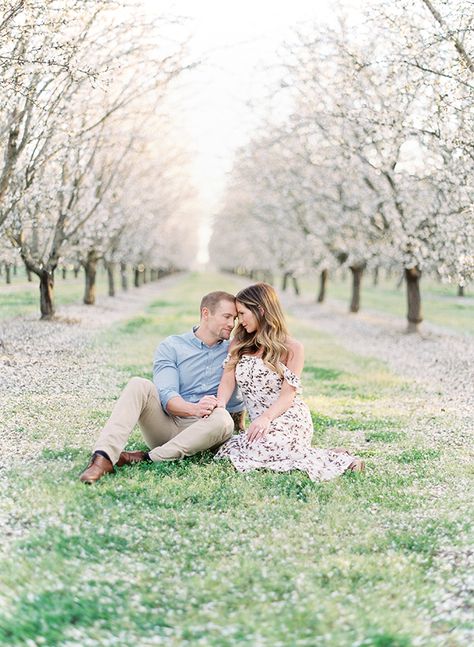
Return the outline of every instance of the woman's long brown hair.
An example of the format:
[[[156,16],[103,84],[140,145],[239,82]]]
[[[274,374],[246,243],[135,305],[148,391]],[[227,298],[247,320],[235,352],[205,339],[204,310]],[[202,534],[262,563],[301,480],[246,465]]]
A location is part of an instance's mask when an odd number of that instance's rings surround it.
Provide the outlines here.
[[[277,295],[273,287],[265,283],[257,283],[241,290],[236,296],[236,301],[242,304],[255,315],[257,322],[257,330],[249,334],[239,323],[233,340],[234,344],[229,361],[229,368],[234,367],[243,355],[250,355],[260,353],[263,360],[267,366],[280,375],[284,374],[281,364],[287,357],[289,350],[287,345],[288,333],[284,315]]]

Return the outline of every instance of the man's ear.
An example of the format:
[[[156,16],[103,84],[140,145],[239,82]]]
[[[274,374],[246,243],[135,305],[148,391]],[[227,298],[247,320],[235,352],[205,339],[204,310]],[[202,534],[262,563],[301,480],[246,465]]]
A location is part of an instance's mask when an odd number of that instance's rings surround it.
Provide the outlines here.
[[[205,306],[204,306],[201,311],[201,319],[207,320],[207,319],[209,315],[209,308]]]

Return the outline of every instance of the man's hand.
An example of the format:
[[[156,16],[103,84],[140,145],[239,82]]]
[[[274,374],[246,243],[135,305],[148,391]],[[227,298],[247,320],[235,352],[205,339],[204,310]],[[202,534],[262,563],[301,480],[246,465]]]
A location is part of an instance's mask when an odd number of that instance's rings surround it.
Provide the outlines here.
[[[267,433],[270,427],[271,421],[267,416],[261,415],[252,422],[247,431],[247,438],[249,442],[253,442],[259,440],[264,437]]]
[[[217,397],[210,395],[205,396],[195,405],[197,413],[196,414],[197,417],[206,417],[210,415],[217,405]]]

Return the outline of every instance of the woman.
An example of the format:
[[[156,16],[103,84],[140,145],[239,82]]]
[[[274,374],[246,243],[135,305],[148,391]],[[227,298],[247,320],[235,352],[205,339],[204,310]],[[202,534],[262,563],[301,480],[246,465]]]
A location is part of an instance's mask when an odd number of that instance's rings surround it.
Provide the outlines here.
[[[229,399],[237,382],[241,390],[251,423],[247,430],[233,437],[220,447],[215,458],[229,458],[237,470],[244,472],[252,469],[263,468],[281,472],[298,469],[306,472],[312,480],[328,480],[347,471],[363,471],[364,463],[344,450],[324,450],[311,447],[313,428],[309,408],[298,395],[301,391],[300,378],[304,361],[303,345],[289,336],[280,303],[274,289],[269,284],[259,283],[241,290],[236,297],[236,302],[239,324],[229,349],[217,395],[217,406],[224,407]]]

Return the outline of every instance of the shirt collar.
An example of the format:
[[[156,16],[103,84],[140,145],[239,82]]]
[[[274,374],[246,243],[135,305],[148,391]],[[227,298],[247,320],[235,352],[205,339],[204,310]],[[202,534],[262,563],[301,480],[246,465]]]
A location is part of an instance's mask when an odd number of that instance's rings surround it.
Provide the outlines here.
[[[199,325],[194,325],[191,332],[191,338],[194,344],[201,348],[208,348],[210,349],[218,347],[222,344],[224,340],[218,340],[218,342],[212,346],[209,346],[202,341],[202,340],[197,337],[196,333],[197,329],[198,331]]]

